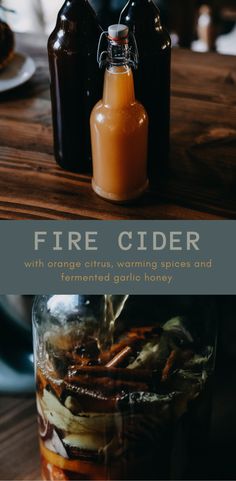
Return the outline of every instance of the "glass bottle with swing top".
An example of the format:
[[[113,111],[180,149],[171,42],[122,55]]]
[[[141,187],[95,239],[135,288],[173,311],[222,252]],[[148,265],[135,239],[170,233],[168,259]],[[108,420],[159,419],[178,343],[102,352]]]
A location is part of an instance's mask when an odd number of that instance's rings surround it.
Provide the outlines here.
[[[106,36],[108,45],[106,50],[100,53],[101,40],[98,51],[98,59],[101,66],[106,65],[104,84],[103,98],[97,103],[92,112],[90,122],[91,130],[93,173],[92,188],[98,195],[108,200],[121,203],[131,201],[141,196],[146,190],[148,185],[147,170],[148,126],[148,117],[144,107],[135,99],[135,93],[132,67],[137,67],[138,61],[138,54],[134,36],[129,36],[129,30],[126,25],[111,25]]]

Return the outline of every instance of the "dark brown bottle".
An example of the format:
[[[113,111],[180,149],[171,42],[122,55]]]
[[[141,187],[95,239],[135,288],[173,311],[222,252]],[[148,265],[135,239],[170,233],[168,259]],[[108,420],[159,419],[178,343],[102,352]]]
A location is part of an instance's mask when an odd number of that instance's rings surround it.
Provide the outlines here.
[[[160,18],[160,12],[158,8],[152,0],[130,0],[124,9],[121,15],[121,23],[128,25],[130,29],[135,35],[138,46],[139,54],[139,65],[135,75],[136,98],[142,103],[147,111],[149,118],[149,153],[148,166],[150,185],[154,191],[157,187],[160,181],[168,172],[169,147],[170,125],[170,73],[171,51],[171,40],[169,34],[162,26]]]
[[[113,24],[117,24],[117,23],[119,19],[120,12],[123,7],[125,2],[122,0],[90,0],[90,4],[94,9],[97,15],[98,20],[102,28],[107,31],[109,26]]]
[[[48,50],[51,81],[51,92],[54,138],[54,149],[57,162],[64,169],[76,172],[87,173],[92,171],[90,132],[89,123],[91,110],[102,95],[102,73],[99,69],[96,58],[97,47],[101,31],[95,13],[87,0],[67,0],[59,12],[56,26],[48,40]]]

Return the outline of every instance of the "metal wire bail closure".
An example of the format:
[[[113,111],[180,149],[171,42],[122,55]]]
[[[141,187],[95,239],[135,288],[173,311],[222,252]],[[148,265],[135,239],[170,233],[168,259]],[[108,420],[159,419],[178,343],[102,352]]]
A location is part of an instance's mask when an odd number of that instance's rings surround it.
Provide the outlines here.
[[[129,28],[125,25],[117,24],[118,25],[113,25],[109,27],[108,31],[103,31],[100,36],[98,45],[97,54],[97,61],[100,68],[104,67],[108,62],[108,50],[101,50],[102,42],[105,35],[108,42],[118,43],[122,45],[129,45],[129,55],[128,64],[134,68],[137,69],[139,61],[139,55],[138,48],[135,36],[133,32],[129,32]]]
[[[99,68],[101,68],[106,65],[107,61],[108,52],[107,50],[103,51],[100,53],[102,41],[104,36],[106,35],[108,38],[108,31],[103,31],[100,36],[98,44],[97,55],[97,61],[99,65]],[[104,57],[105,55],[105,59]]]

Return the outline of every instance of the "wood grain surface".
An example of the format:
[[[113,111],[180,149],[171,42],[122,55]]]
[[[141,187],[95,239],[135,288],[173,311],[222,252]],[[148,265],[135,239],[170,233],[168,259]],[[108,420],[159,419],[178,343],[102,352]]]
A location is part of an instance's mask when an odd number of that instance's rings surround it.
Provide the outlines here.
[[[179,49],[173,50],[172,69],[171,157],[171,168],[169,180],[159,190],[158,194],[148,193],[137,204],[126,206],[114,205],[100,199],[92,192],[89,177],[65,172],[56,165],[53,154],[49,79],[45,37],[22,34],[17,37],[18,49],[32,55],[37,65],[36,74],[28,83],[13,91],[0,95],[0,219],[7,219],[228,219],[236,218],[236,57],[218,55],[214,53],[206,54],[199,54]]]
[[[37,431],[36,416],[35,397],[14,397],[0,396],[0,444],[1,448],[0,453],[0,480],[8,481],[9,480],[36,480],[40,479],[40,464]]]

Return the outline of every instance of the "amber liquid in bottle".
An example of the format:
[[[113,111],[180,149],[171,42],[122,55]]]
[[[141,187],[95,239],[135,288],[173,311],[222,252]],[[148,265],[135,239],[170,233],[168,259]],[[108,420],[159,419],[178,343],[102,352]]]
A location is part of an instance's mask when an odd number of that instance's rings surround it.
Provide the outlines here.
[[[149,120],[149,140],[148,163],[149,182],[153,190],[157,188],[160,181],[168,172],[169,148],[170,124],[170,72],[171,50],[171,41],[168,32],[162,27],[160,19],[160,13],[153,1],[147,0],[130,0],[124,9],[121,15],[121,23],[126,24],[135,34],[139,52],[139,67],[135,73],[135,89],[137,98],[144,106],[148,114]]]
[[[97,45],[101,31],[94,12],[87,0],[67,0],[58,14],[57,24],[48,41],[48,50],[51,81],[51,92],[54,138],[54,149],[57,162],[64,169],[77,172],[91,172],[91,147],[89,123],[91,110],[101,96],[102,88],[102,74],[97,65],[96,57]]]
[[[103,97],[94,108],[91,115],[91,129],[93,164],[93,179],[92,183],[94,191],[103,198],[116,202],[126,202],[139,197],[146,189],[148,184],[147,175],[147,149],[148,127],[148,117],[144,108],[135,98],[133,75],[129,62],[122,53],[122,46],[116,50],[115,41],[113,45],[114,49],[110,56],[109,63],[105,73],[104,90]]]

